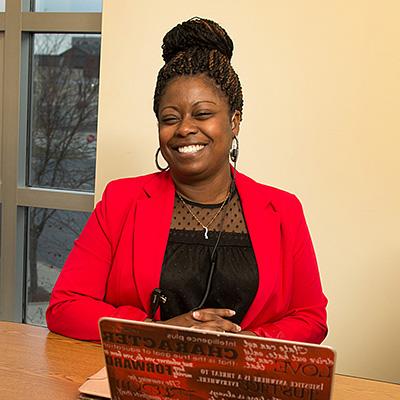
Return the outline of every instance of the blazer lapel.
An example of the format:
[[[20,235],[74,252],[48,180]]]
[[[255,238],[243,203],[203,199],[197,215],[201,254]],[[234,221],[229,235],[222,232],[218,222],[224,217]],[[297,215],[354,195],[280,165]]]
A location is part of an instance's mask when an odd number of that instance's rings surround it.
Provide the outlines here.
[[[159,282],[164,255],[168,239],[173,210],[175,189],[171,178],[168,172],[157,176],[146,185],[144,189],[146,197],[137,203],[135,219],[133,249],[134,253],[133,258],[133,270],[136,286],[144,309],[148,312],[150,311],[150,297],[153,290],[159,287]]]
[[[259,280],[258,290],[252,304],[242,322],[244,328],[248,327],[261,311],[268,302],[272,293],[274,293],[274,287],[277,283],[277,279],[280,266],[280,219],[279,215],[275,210],[268,196],[268,188],[260,185],[245,176],[241,174],[237,173],[236,185],[239,193],[248,230],[258,266]]]

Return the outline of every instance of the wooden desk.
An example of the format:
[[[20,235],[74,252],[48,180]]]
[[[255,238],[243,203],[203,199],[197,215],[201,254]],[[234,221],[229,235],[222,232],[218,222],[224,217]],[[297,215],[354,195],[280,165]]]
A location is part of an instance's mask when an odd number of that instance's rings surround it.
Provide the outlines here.
[[[63,400],[75,400],[78,396],[78,387],[91,375],[100,369],[104,362],[100,345],[87,342],[78,341],[50,333],[47,329],[21,324],[0,322],[0,398],[6,400],[42,400],[46,399]]]
[[[41,400],[45,399],[64,400],[75,400],[78,396],[78,387],[91,375],[98,371],[103,365],[103,356],[99,345],[87,342],[78,341],[50,333],[46,329],[27,325],[4,322],[0,322],[0,398],[6,400]],[[400,400],[400,385],[396,385],[369,380],[336,375],[334,385],[333,400]]]

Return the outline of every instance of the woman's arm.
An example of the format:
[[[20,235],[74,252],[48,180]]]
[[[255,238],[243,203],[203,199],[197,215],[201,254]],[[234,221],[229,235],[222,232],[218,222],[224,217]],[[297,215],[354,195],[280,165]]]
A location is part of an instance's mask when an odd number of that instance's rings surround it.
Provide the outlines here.
[[[326,315],[327,300],[322,290],[316,257],[309,232],[300,202],[296,198],[294,211],[286,223],[290,225],[286,230],[289,236],[288,240],[294,244],[287,246],[291,254],[284,254],[286,264],[283,268],[288,268],[285,272],[282,290],[287,292],[288,300],[287,311],[270,322],[248,327],[247,329],[260,336],[289,340],[316,343],[321,343],[327,334]]]
[[[89,340],[99,340],[98,319],[105,316],[138,320],[143,320],[148,317],[144,310],[133,306],[124,306],[116,307],[104,301],[113,257],[113,232],[107,217],[110,212],[107,207],[119,207],[115,201],[107,201],[110,184],[105,191],[102,199],[97,205],[69,255],[53,290],[46,316],[49,329],[54,332],[78,339]],[[112,213],[115,225],[121,224],[121,215]]]

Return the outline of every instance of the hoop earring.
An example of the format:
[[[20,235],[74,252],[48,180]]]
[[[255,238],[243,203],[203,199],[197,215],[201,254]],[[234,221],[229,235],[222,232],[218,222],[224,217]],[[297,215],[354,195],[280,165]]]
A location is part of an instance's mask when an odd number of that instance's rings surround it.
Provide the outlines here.
[[[160,166],[159,161],[158,163],[158,158],[159,154],[161,151],[160,147],[159,147],[156,152],[155,157],[155,162],[157,169],[161,171],[165,171],[169,169],[169,168],[168,164],[167,167],[164,168]]]
[[[237,136],[233,136],[232,148],[230,151],[230,158],[233,163],[236,164],[238,158],[239,152],[239,142]]]

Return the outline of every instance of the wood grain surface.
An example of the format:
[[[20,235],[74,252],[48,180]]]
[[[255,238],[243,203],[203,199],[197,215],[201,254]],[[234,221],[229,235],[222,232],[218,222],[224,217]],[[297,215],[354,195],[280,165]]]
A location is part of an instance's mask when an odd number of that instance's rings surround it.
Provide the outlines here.
[[[400,385],[359,378],[340,375],[336,375],[333,387],[333,393],[332,400],[400,400]]]
[[[45,328],[7,322],[0,322],[0,399],[9,400],[74,400],[78,398],[78,387],[91,375],[98,371],[104,364],[102,351],[100,345],[95,343],[78,341],[51,333]],[[334,383],[333,400],[400,400],[400,385],[386,383],[351,377],[336,375]]]
[[[44,328],[12,323],[0,322],[0,399],[9,400],[42,400],[46,399],[63,400],[75,400],[78,396],[78,387],[91,375],[101,368],[104,364],[102,351],[99,344],[74,340],[51,333]]]

